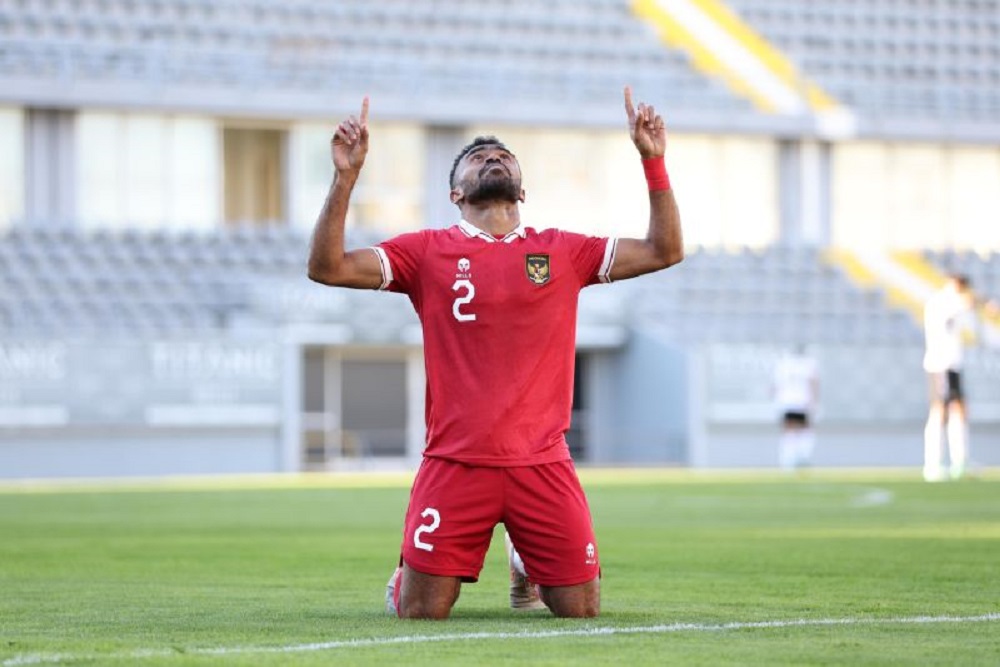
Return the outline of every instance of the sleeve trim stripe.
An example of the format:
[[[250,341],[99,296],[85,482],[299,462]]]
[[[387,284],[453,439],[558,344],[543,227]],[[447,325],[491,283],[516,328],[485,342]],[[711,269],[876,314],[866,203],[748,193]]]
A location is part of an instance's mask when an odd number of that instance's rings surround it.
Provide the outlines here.
[[[610,273],[613,267],[615,258],[618,241],[618,237],[610,237],[607,241],[603,261],[598,272],[598,277],[602,283],[612,283]]]
[[[371,248],[375,253],[379,261],[382,275],[382,283],[378,288],[378,290],[386,290],[393,280],[393,275],[390,261],[383,248],[373,246]]]

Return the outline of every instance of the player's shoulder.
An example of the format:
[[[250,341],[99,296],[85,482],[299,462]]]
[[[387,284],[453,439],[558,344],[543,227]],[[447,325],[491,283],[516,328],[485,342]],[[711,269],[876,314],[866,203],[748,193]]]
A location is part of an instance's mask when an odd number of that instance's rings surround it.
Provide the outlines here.
[[[581,242],[594,237],[560,228],[556,227],[551,227],[540,230],[532,227],[525,227],[525,239],[547,244],[572,244]]]
[[[391,237],[382,243],[395,246],[416,247],[425,247],[436,240],[448,235],[448,229],[428,228],[404,232]]]
[[[535,237],[545,239],[555,239],[562,238],[568,235],[573,235],[574,233],[558,227],[548,227],[541,229],[533,227],[527,226],[524,228],[526,238]]]
[[[409,240],[416,240],[425,241],[432,236],[432,233],[438,230],[427,228],[401,232],[387,239],[388,241]]]

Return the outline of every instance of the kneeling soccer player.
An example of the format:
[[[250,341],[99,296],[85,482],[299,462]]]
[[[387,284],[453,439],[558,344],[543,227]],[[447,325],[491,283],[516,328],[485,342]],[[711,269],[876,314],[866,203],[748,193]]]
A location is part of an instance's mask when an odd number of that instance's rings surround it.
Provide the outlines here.
[[[520,599],[530,605],[535,584],[540,601],[559,617],[594,617],[600,612],[600,566],[590,512],[564,437],[570,425],[578,296],[585,286],[626,279],[667,268],[684,259],[679,214],[664,163],[666,132],[663,119],[644,103],[633,108],[630,89],[625,88],[625,109],[631,138],[641,158],[649,190],[650,218],[645,239],[595,237],[553,229],[538,231],[521,223],[519,206],[525,199],[519,163],[513,153],[495,137],[478,137],[457,155],[450,174],[450,200],[460,209],[462,220],[447,229],[428,229],[396,236],[374,247],[344,252],[344,226],[351,193],[365,161],[369,138],[367,97],[360,115],[341,122],[331,143],[336,176],[314,232],[309,265],[309,278],[328,285],[393,291],[407,294],[422,323],[427,383],[427,443],[404,520],[401,566],[390,582],[390,606],[401,618],[448,618],[463,583],[477,581],[496,524],[503,523],[517,549],[510,552]]]

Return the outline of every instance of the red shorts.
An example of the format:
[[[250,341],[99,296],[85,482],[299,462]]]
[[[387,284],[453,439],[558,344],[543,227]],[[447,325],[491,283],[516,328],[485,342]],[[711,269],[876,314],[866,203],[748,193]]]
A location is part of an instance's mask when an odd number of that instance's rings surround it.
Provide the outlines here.
[[[468,582],[477,582],[496,524],[504,523],[532,581],[543,586],[567,586],[585,583],[598,577],[600,570],[592,522],[587,502],[571,461],[509,468],[470,466],[442,459],[424,458],[413,484],[403,532],[402,558],[410,567],[425,574],[459,577]]]

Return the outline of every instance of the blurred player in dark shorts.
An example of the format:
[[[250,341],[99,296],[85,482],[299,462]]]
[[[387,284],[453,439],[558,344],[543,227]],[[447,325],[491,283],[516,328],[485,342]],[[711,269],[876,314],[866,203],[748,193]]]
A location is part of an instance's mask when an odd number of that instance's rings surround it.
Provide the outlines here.
[[[956,274],[950,276],[946,284],[929,298],[924,309],[925,351],[923,365],[929,380],[929,412],[924,434],[924,478],[928,481],[940,481],[949,477],[956,479],[964,476],[968,458],[968,431],[966,407],[962,383],[963,351],[966,339],[973,335],[975,322],[974,300],[967,277]],[[950,465],[947,473],[943,466],[943,438],[946,431]]]
[[[819,377],[817,362],[807,354],[805,346],[799,346],[794,351],[784,354],[775,365],[773,383],[773,394],[781,416],[781,434],[779,438],[779,466],[785,471],[794,471],[810,465],[815,443],[813,423],[819,399]]]

